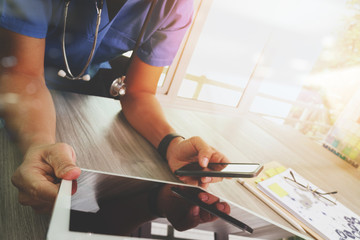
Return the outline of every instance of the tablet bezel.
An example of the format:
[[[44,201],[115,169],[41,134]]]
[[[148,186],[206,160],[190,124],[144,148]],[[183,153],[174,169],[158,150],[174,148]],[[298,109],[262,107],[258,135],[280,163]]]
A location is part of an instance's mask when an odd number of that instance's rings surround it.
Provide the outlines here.
[[[63,179],[61,182],[58,194],[54,205],[52,214],[48,230],[46,240],[62,240],[66,239],[87,240],[121,240],[123,239],[130,240],[144,239],[135,237],[121,236],[109,235],[105,234],[89,233],[70,231],[69,224],[70,226],[70,218],[72,190],[72,181]],[[81,170],[91,172],[110,175],[129,178],[160,183],[169,184],[173,184],[187,186],[186,184],[163,181],[138,177],[119,174],[110,173],[106,172],[87,169],[82,168]]]
[[[50,222],[46,239],[49,240],[63,240],[67,239],[80,240],[119,240],[123,239],[130,240],[128,239],[135,240],[141,238],[132,237],[108,235],[103,234],[89,233],[70,231],[69,227],[70,223],[70,217],[72,189],[72,180],[62,180],[61,183],[57,198],[54,205],[53,211]],[[89,169],[82,169],[82,170],[100,173],[105,174],[110,174],[104,172],[88,170]],[[122,175],[112,174],[113,175],[127,177]]]

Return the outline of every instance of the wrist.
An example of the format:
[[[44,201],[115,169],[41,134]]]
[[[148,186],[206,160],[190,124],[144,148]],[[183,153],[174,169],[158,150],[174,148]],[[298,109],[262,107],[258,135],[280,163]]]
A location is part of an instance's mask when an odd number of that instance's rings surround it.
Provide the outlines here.
[[[166,159],[170,159],[172,155],[173,157],[174,155],[174,154],[177,148],[177,146],[180,142],[184,141],[184,138],[182,137],[178,137],[173,139],[172,140],[169,145],[167,151]]]
[[[160,155],[163,159],[165,161],[167,161],[168,157],[169,150],[174,146],[174,144],[185,139],[184,137],[175,133],[171,133],[167,135],[161,140],[161,141],[157,149]]]
[[[23,152],[27,152],[30,149],[35,148],[41,146],[55,144],[55,137],[47,136],[43,136],[37,135],[39,136],[28,136],[25,140],[21,145],[21,150],[22,148]]]

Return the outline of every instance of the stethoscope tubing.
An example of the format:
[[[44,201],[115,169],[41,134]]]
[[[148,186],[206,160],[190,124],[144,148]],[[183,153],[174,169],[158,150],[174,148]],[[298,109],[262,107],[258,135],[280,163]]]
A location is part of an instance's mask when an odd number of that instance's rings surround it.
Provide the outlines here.
[[[62,49],[64,61],[66,67],[67,73],[61,69],[58,73],[58,75],[67,79],[72,80],[82,80],[89,81],[90,77],[88,74],[84,75],[84,74],[90,63],[93,57],[96,47],[99,30],[101,20],[101,16],[103,7],[103,0],[96,0],[95,2],[97,13],[97,19],[95,33],[92,48],[86,63],[84,67],[80,73],[76,76],[74,76],[70,69],[67,57],[65,39],[66,41],[66,32],[67,18],[69,5],[71,0],[65,0],[64,19],[63,31],[62,38]],[[151,0],[151,4],[145,19],[139,35],[137,39],[131,56],[127,64],[124,76],[115,79],[111,85],[110,90],[110,95],[114,97],[121,96],[125,95],[126,87],[125,80],[127,72],[132,61],[135,53],[136,53],[139,47],[141,42],[147,26],[150,20],[151,15],[153,11],[157,1],[155,0]]]
[[[63,31],[62,38],[62,49],[64,61],[68,75],[63,76],[70,80],[78,80],[83,79],[82,75],[83,76],[91,61],[93,57],[95,50],[97,42],[98,34],[101,21],[102,8],[103,4],[103,0],[101,0],[100,4],[99,8],[98,3],[96,0],[97,19],[95,33],[94,39],[91,51],[88,58],[86,63],[81,72],[76,76],[73,75],[70,69],[69,64],[67,59],[66,48],[65,40],[66,38],[66,29],[67,21],[68,9],[70,2],[70,0],[69,0],[65,2],[64,19]]]

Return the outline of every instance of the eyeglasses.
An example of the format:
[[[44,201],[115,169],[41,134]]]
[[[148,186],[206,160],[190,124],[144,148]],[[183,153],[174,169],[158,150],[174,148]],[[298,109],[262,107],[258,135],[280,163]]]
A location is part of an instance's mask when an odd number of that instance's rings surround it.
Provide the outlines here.
[[[284,177],[285,179],[290,181],[296,184],[296,186],[302,189],[303,190],[308,191],[312,193],[318,197],[326,200],[330,202],[335,205],[336,205],[336,202],[326,197],[325,195],[330,195],[335,194],[339,191],[325,192],[320,192],[316,189],[312,189],[310,185],[309,187],[309,184],[303,184],[297,181],[292,171],[289,171],[290,174],[292,178],[290,178],[286,176]]]

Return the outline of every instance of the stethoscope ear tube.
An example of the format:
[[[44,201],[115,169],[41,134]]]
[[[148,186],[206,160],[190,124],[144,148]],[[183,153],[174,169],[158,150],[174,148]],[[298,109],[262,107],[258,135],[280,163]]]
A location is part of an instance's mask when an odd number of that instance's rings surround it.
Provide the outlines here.
[[[69,64],[67,59],[65,42],[66,32],[67,17],[70,0],[65,0],[64,21],[63,31],[62,38],[62,49],[64,61],[67,70],[59,70],[58,75],[61,77],[71,80],[79,80],[90,81],[90,74],[84,74],[90,63],[93,57],[95,51],[101,19],[101,15],[103,6],[103,0],[96,0],[95,3],[97,11],[97,18],[95,34],[93,43],[92,48],[86,63],[84,67],[80,73],[76,76],[73,75],[70,69]],[[115,79],[111,85],[110,90],[110,95],[114,97],[121,96],[125,95],[126,90],[126,86],[125,81],[127,72],[130,65],[133,59],[134,55],[137,51],[139,47],[143,37],[145,31],[149,21],[157,0],[151,0],[151,4],[136,42],[131,56],[127,64],[125,72],[125,76],[120,77]]]
[[[63,31],[62,38],[62,49],[64,61],[66,68],[67,74],[63,69],[58,72],[58,76],[66,78],[70,80],[80,80],[89,81],[90,79],[90,75],[86,74],[85,76],[84,74],[90,63],[93,57],[95,50],[98,36],[99,28],[101,21],[101,16],[103,5],[103,0],[97,1],[96,0],[97,18],[95,33],[94,39],[91,51],[88,58],[86,63],[81,72],[76,76],[73,75],[70,69],[69,64],[67,58],[65,42],[66,32],[67,19],[68,9],[70,2],[70,0],[65,0],[64,21]]]
[[[91,78],[89,74],[86,74],[82,76],[74,77],[68,76],[64,70],[59,70],[58,72],[58,76],[71,80],[77,80],[90,81]]]

